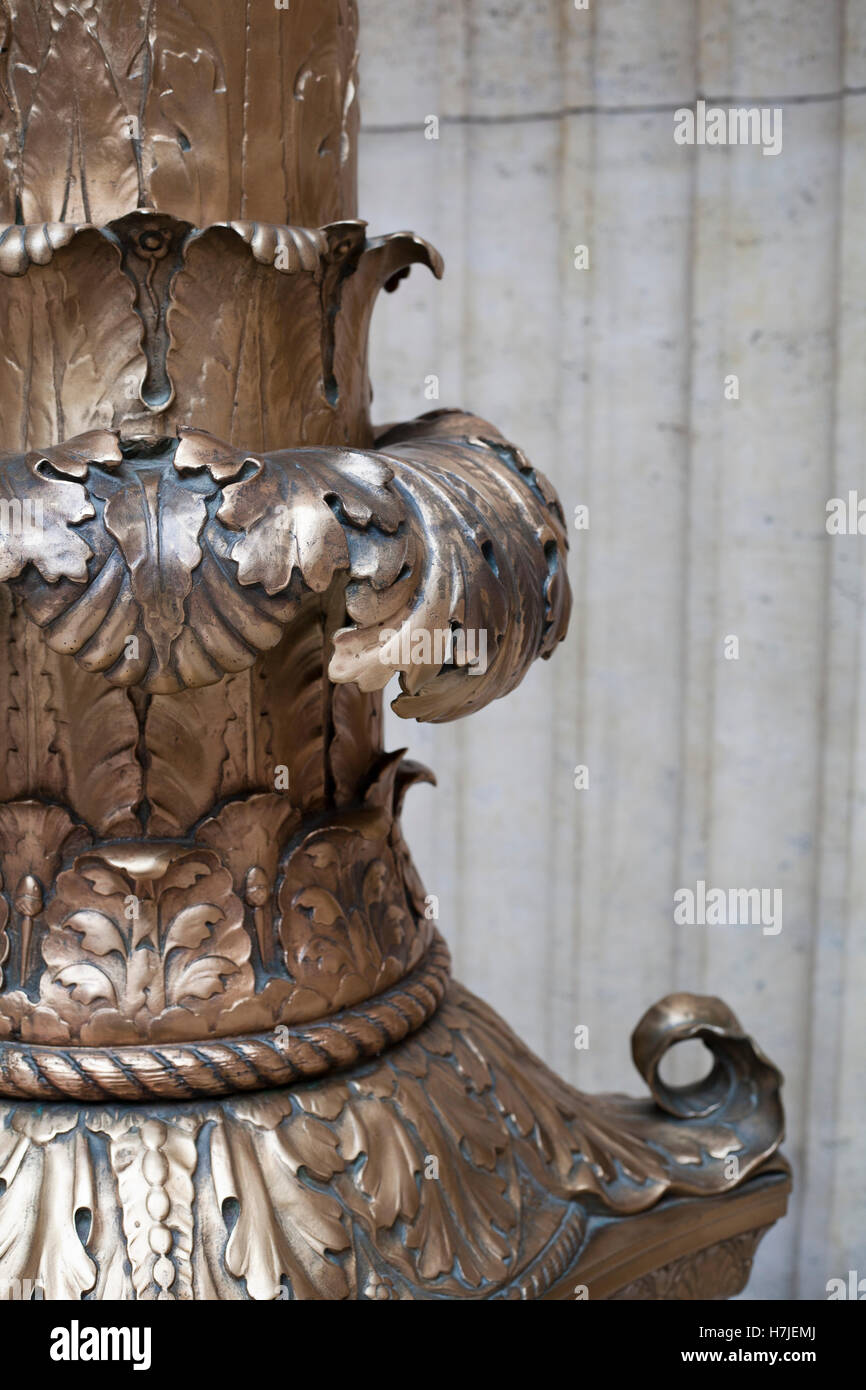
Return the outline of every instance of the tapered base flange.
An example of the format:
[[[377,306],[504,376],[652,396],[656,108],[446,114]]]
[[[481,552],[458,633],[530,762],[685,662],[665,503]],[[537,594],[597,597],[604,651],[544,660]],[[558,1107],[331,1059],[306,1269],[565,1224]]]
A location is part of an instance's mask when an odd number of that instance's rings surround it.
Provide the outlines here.
[[[452,983],[438,1012],[417,1033],[361,1066],[293,1087],[209,1100],[118,1107],[4,1102],[0,1135],[0,1286],[11,1298],[36,1287],[46,1299],[361,1299],[727,1296],[747,1267],[759,1234],[783,1212],[788,1183],[784,1160],[773,1156],[781,1127],[777,1073],[741,1034],[720,1002],[679,995],[650,1011],[635,1033],[635,1055],[656,1090],[656,1100],[583,1096],[557,1079],[480,1000]],[[669,1044],[684,1036],[705,1035],[717,1061],[707,1086],[669,1093],[656,1076],[658,1059]],[[670,1096],[680,1114],[664,1114]]]

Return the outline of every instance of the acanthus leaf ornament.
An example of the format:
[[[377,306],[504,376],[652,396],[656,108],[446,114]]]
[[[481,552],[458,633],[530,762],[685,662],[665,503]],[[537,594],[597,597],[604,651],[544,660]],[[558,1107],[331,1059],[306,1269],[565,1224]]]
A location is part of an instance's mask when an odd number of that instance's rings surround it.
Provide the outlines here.
[[[454,435],[448,413],[437,412],[421,435],[402,448],[396,439],[388,452],[300,449],[259,457],[192,429],[165,445],[165,468],[144,462],[87,468],[84,441],[71,441],[62,452],[87,481],[73,520],[92,522],[73,537],[82,558],[72,577],[97,588],[99,600],[84,607],[80,589],[44,588],[32,573],[23,584],[30,612],[55,650],[73,651],[88,670],[101,670],[114,683],[163,692],[212,684],[227,670],[241,670],[277,641],[305,595],[325,595],[337,580],[345,586],[347,615],[355,624],[336,631],[328,675],[335,682],[354,681],[364,691],[382,689],[396,669],[404,674],[397,712],[421,718],[451,718],[509,691],[538,654],[548,652],[567,622],[569,599],[563,576],[566,534],[558,507],[536,482],[524,486],[517,454],[495,436],[485,440],[483,422],[457,418],[466,435]],[[483,633],[487,667],[480,673],[445,666],[444,648],[431,661],[412,661],[416,633],[441,635],[457,630]],[[63,573],[56,542],[53,533],[18,562],[16,576],[29,561],[41,576]],[[494,538],[502,516],[524,542],[511,557]],[[233,611],[231,628],[220,619],[230,592]],[[537,614],[527,600],[541,590],[546,604]],[[420,448],[438,471],[421,466]],[[136,649],[128,656],[129,635],[137,636]],[[95,554],[91,575],[83,564]]]

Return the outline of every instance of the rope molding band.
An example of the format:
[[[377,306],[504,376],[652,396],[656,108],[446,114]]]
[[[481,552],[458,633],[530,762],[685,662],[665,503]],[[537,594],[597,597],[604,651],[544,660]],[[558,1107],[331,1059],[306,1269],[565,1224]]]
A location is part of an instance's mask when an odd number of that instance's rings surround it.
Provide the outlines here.
[[[282,1025],[269,1032],[191,1042],[100,1047],[60,1047],[0,1041],[0,1096],[44,1100],[71,1099],[78,1101],[183,1099],[284,1086],[314,1078],[376,1056],[421,1027],[434,1014],[443,998],[450,974],[450,952],[438,931],[423,959],[415,969],[385,992],[317,1023],[301,1027]]]

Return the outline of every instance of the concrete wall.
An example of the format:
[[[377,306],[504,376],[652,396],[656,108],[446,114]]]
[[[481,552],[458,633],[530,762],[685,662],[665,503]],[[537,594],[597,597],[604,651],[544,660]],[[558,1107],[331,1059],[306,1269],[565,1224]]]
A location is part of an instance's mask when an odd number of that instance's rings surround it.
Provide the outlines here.
[[[826,500],[865,487],[863,456],[866,392],[866,4],[853,0],[591,0],[588,12],[560,0],[362,0],[361,210],[375,232],[410,227],[432,239],[447,260],[441,286],[418,270],[376,312],[372,361],[379,421],[430,410],[424,379],[440,377],[440,405],[465,405],[496,422],[554,480],[568,514],[588,503],[591,529],[574,531],[570,570],[576,603],[570,636],[550,663],[538,663],[517,693],[466,722],[432,728],[390,719],[389,740],[435,767],[441,785],[412,792],[405,825],[428,891],[437,893],[458,976],[485,996],[547,1061],[582,1089],[641,1089],[627,1052],[630,1029],[650,1002],[676,988],[722,995],[787,1076],[788,1144],[797,1177],[792,1213],[762,1244],[747,1297],[822,1298],[827,1278],[866,1268],[864,996],[866,992],[866,689],[862,673],[864,537],[827,535]],[[783,150],[675,144],[673,112],[699,97],[724,105],[751,103],[783,108]],[[784,928],[674,926],[673,892],[702,879],[712,886],[781,888]],[[590,1026],[590,1050],[574,1050],[577,1023]],[[575,765],[588,765],[589,790],[574,789]],[[439,116],[439,139],[424,138],[425,117]],[[574,268],[576,245],[588,246],[589,269]],[[739,377],[739,399],[724,398],[729,375]],[[724,657],[729,635],[739,638],[739,660]]]

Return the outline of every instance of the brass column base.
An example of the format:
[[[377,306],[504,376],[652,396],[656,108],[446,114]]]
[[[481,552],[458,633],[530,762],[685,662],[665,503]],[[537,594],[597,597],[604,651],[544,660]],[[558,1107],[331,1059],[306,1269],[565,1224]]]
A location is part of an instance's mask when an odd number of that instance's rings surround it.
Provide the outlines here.
[[[38,1287],[48,1299],[279,1299],[652,1298],[727,1297],[743,1285],[759,1235],[783,1213],[789,1185],[784,1160],[766,1156],[750,1121],[773,1113],[774,1071],[734,1026],[711,1017],[719,1002],[679,996],[648,1013],[635,1034],[636,1058],[658,1057],[685,1033],[705,1036],[716,1056],[713,1105],[700,1087],[675,1093],[682,1117],[665,1117],[657,1104],[613,1096],[585,1097],[557,1079],[482,1001],[452,982],[438,1012],[415,1033],[370,1062],[289,1088],[182,1102],[91,1106],[63,1103],[5,1102],[0,1113],[0,1283],[7,1291]],[[662,1101],[668,1095],[651,1065],[647,1073]]]

